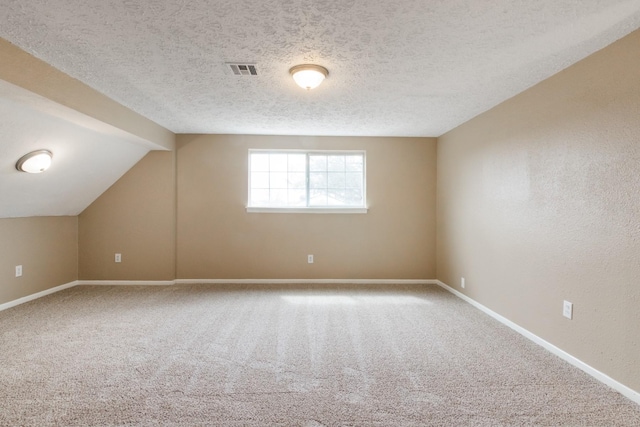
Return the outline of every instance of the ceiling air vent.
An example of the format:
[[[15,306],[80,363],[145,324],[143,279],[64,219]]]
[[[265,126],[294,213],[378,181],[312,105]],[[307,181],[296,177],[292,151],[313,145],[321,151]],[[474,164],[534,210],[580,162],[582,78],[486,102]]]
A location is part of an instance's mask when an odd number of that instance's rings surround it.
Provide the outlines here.
[[[228,63],[231,70],[235,75],[249,75],[256,76],[257,72],[255,64],[251,64],[243,63],[245,64],[232,63]]]

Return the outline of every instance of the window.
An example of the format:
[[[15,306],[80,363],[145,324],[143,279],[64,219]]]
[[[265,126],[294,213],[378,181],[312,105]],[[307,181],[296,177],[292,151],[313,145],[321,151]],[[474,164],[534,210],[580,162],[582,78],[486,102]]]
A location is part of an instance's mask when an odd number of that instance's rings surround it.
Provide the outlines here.
[[[340,211],[361,213],[366,212],[365,175],[365,153],[361,151],[279,151],[249,150],[249,183],[248,212],[272,211],[319,212]]]

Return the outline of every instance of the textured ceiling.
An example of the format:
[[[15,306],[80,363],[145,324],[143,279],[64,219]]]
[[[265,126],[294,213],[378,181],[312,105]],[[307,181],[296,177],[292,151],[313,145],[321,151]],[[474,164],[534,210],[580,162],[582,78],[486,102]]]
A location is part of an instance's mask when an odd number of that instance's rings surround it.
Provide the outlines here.
[[[338,135],[438,136],[640,27],[640,0],[396,0],[392,1],[334,0],[181,0],[4,0],[0,5],[0,36],[128,107],[176,133],[220,133]],[[331,75],[321,87],[308,93],[295,86],[287,71],[293,65],[309,62],[327,66]],[[226,69],[225,62],[254,62],[260,75],[236,77]]]

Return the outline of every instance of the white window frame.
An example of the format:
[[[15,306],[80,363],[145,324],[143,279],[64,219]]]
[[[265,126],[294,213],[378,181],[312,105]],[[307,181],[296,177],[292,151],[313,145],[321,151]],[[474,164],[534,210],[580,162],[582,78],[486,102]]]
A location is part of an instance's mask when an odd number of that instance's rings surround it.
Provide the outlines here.
[[[247,199],[247,204],[246,211],[249,213],[303,213],[326,214],[364,214],[368,212],[367,202],[366,181],[366,150],[310,150],[288,149],[249,149],[247,157],[248,174]],[[289,153],[296,154],[307,154],[307,176],[306,189],[308,194],[309,188],[308,176],[309,172],[308,165],[308,156],[311,154],[336,155],[344,155],[355,154],[362,155],[363,159],[363,206],[325,206],[319,207],[315,206],[299,207],[258,207],[249,205],[251,198],[251,153],[278,154],[285,154]]]

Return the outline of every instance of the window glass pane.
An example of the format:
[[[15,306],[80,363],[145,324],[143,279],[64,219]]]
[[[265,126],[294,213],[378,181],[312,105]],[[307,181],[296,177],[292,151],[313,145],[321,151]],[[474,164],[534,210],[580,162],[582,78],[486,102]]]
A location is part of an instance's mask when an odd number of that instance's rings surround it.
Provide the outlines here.
[[[269,190],[255,189],[251,191],[251,199],[250,206],[265,206],[269,204]]]
[[[364,170],[363,165],[363,156],[361,155],[347,155],[346,157],[345,155],[346,166],[346,170],[349,171],[354,171],[361,172]]]
[[[288,190],[288,205],[290,206],[305,207],[306,205],[306,190]]]
[[[345,186],[348,188],[353,188],[362,189],[363,186],[362,175],[361,173],[346,173],[345,176]]]
[[[273,189],[286,189],[287,187],[287,173],[285,172],[272,172],[269,174],[270,180],[270,188]]]
[[[318,189],[316,190],[310,190],[309,199],[309,205],[312,206],[326,206],[327,204],[327,191]]]
[[[363,205],[363,192],[359,189],[345,189],[345,196],[344,201],[346,205],[355,206],[359,206]]]
[[[269,154],[255,153],[251,153],[251,171],[262,171],[264,172],[269,171]]]
[[[273,190],[273,188],[270,192],[270,205],[275,206],[285,206],[287,205],[288,193],[286,189],[279,189]]]
[[[291,173],[291,171],[288,175],[288,189],[306,189],[306,174],[303,172],[297,172]]]
[[[334,188],[338,189],[346,187],[345,186],[345,174],[343,173],[335,173],[329,172],[328,175],[328,188]]]
[[[288,154],[288,172],[306,172],[306,154]]]
[[[328,192],[327,204],[331,206],[345,205],[344,204],[344,190],[336,189],[329,189]]]
[[[265,172],[251,172],[251,188],[264,189],[269,189],[269,173]]]
[[[310,171],[326,171],[327,169],[327,156],[325,155],[316,155],[314,154],[309,156],[309,167]]]
[[[271,172],[287,172],[287,166],[288,154],[269,154],[269,167]]]
[[[328,165],[327,170],[329,171],[333,171],[340,172],[345,170],[345,156],[341,155],[330,155],[332,156],[328,156]]]
[[[311,189],[322,189],[327,187],[327,173],[326,173],[313,172],[309,174],[309,178],[310,182],[309,187]]]

